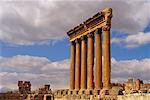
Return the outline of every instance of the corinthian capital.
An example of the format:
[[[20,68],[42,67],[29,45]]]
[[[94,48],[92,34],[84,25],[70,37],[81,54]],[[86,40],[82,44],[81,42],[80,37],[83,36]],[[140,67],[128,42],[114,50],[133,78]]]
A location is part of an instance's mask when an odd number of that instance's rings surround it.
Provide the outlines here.
[[[80,41],[80,39],[78,37],[75,41],[75,43],[79,43]]]
[[[105,31],[110,31],[110,28],[112,28],[108,25],[106,25],[102,27],[102,30]]]
[[[90,33],[86,36],[89,38],[94,36],[93,33]]]
[[[103,10],[102,13],[104,14],[105,18],[111,18],[112,16],[112,9],[111,8],[107,8]]]
[[[81,36],[81,41],[84,40],[86,40],[86,36]]]
[[[106,24],[107,25],[111,25],[112,12],[112,9],[111,8],[107,8],[102,11],[102,12],[104,16]]]

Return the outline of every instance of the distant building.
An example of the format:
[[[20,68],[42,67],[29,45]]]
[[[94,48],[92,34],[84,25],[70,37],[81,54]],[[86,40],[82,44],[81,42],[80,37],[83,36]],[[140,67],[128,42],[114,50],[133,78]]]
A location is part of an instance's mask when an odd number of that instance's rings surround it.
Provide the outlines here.
[[[143,84],[145,83],[141,80],[139,79],[133,80],[135,79],[128,79],[128,81],[124,83],[124,88],[126,93],[133,93],[144,92],[146,92],[144,93],[149,92],[150,86],[150,84]]]
[[[27,94],[31,93],[31,85],[30,81],[18,81],[18,83],[19,93],[23,94]]]
[[[143,83],[144,82],[138,79],[136,80],[132,79],[128,79],[128,81],[124,83],[125,85],[125,91],[138,90],[140,90],[141,83],[142,85]]]
[[[53,100],[53,96],[52,91],[49,84],[45,84],[47,85],[43,85],[45,86],[41,88],[40,87],[38,91],[34,91],[34,93],[29,94],[27,98],[29,98],[26,100]]]
[[[50,85],[48,84],[46,84],[46,86],[45,84],[43,88],[39,88],[39,93],[42,94],[46,94],[51,93]]]

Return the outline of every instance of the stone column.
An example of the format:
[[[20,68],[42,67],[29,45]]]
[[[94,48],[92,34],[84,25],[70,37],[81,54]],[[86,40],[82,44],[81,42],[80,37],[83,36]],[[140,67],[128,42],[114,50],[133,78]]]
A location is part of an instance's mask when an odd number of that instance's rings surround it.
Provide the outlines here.
[[[87,50],[86,39],[84,35],[82,38],[81,36],[81,89],[86,89],[87,87]]]
[[[104,89],[108,90],[111,86],[110,87],[110,83],[111,79],[110,81],[111,77],[111,61],[110,46],[110,33],[111,23],[112,13],[112,9],[111,8],[107,8],[103,10],[102,14],[104,14],[105,25],[102,27],[104,34],[104,46],[103,44],[104,52]]]
[[[88,66],[87,64],[88,68],[87,67],[88,72],[87,75],[88,73],[87,77],[88,75],[87,79],[88,77],[88,89],[93,89],[93,84],[94,86],[93,81],[93,77],[94,79],[93,72],[94,58],[94,42],[93,35],[94,34],[90,33],[88,35],[88,53],[87,62]]]
[[[111,60],[110,55],[111,57],[110,50],[110,27],[109,26],[105,26],[103,27],[104,35],[104,46],[103,44],[104,50],[104,87],[105,89],[109,89],[110,88],[110,84],[111,72]]]
[[[102,32],[101,34],[101,29],[97,29],[95,32],[96,37],[95,35],[96,47],[96,66],[95,70],[96,74],[95,85],[95,89],[98,90],[102,88],[102,43],[101,36]]]
[[[80,89],[80,79],[81,65],[81,54],[80,49],[80,45],[79,41],[80,43],[79,39],[77,39],[75,40],[76,44],[76,53],[75,66],[75,89],[78,90]]]
[[[73,42],[71,42],[71,52],[70,56],[71,54],[70,61],[71,59],[70,64],[70,90],[76,89],[75,88],[75,43]]]

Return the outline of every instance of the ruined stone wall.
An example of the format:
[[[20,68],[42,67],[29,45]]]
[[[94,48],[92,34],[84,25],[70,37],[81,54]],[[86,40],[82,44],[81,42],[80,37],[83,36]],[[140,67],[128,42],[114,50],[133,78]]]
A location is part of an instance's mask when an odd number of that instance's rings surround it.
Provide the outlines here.
[[[140,94],[142,93],[137,93],[133,94],[129,94],[125,95],[120,96],[122,95],[118,96],[117,95],[117,100],[150,100],[150,93]]]
[[[30,93],[31,91],[31,85],[30,81],[18,81],[18,87],[19,93],[24,94]]]
[[[0,93],[0,100],[21,100],[21,98],[19,93]]]
[[[93,90],[91,91],[85,91],[84,93],[82,92],[83,93],[79,92],[78,93],[75,91],[61,90],[59,90],[55,92],[54,95],[54,100],[117,100],[117,95],[109,94],[111,95],[101,95],[104,93],[95,93],[97,92]]]
[[[54,97],[54,100],[116,100],[118,99],[114,96],[109,96],[109,95],[102,98],[100,95],[66,95],[64,96]]]
[[[114,96],[112,96],[108,95],[102,98],[101,97],[100,95],[94,95],[96,96],[92,95],[72,95],[58,96],[53,99],[56,100],[150,100],[150,94],[141,94],[137,93],[139,94],[134,94],[122,95],[118,95],[117,98]]]

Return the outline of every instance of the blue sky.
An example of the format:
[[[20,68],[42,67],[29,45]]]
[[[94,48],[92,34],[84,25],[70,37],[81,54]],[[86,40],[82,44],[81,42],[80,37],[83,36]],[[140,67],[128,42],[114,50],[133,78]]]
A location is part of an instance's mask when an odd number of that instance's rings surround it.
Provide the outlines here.
[[[149,74],[150,68],[150,11],[146,10],[150,8],[150,2],[147,0],[140,1],[133,0],[129,1],[119,0],[112,0],[108,1],[102,0],[86,1],[88,0],[77,1],[69,0],[49,1],[40,0],[38,1],[32,0],[30,1],[20,2],[12,1],[13,2],[0,1],[0,90],[17,89],[17,80],[29,80],[33,85],[33,89],[34,89],[48,82],[50,82],[53,89],[60,88],[68,88],[69,80],[69,68],[70,46],[69,39],[66,32],[77,25],[81,23],[98,12],[107,7],[111,7],[113,9],[113,13],[111,33],[111,43],[112,77],[112,82],[124,82],[130,77],[136,78],[140,78],[144,80],[144,82],[150,82]]]
[[[6,57],[11,57],[17,55],[28,55],[33,56],[46,57],[50,60],[53,61],[57,61],[65,59],[69,59],[70,55],[70,45],[69,38],[67,38],[67,33],[65,38],[59,41],[52,43],[52,42],[48,44],[39,44],[27,46],[22,45],[20,46],[16,45],[18,46],[11,45],[7,43],[2,43],[1,41],[1,56]],[[111,47],[111,53],[112,57],[116,58],[118,60],[123,60],[138,59],[149,58],[150,56],[150,46],[149,42],[148,44],[142,45],[138,47],[132,48],[128,48],[124,46],[121,44],[112,44]],[[120,35],[122,34],[115,31],[114,30],[111,34],[111,38],[116,37],[120,37],[124,38],[124,35]],[[150,29],[149,24],[144,32],[149,32]]]
[[[43,56],[48,58],[49,60],[54,61],[61,60],[69,58],[70,47],[68,46],[70,46],[68,38],[66,38],[53,44],[49,43],[51,44],[34,45],[30,46],[13,46],[6,43],[1,43],[1,48],[2,46],[1,51],[2,49],[1,56],[8,57],[14,56],[17,55],[24,55],[39,56],[43,57]]]

